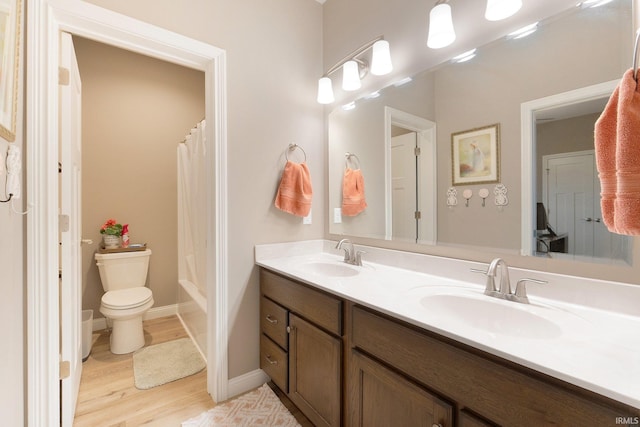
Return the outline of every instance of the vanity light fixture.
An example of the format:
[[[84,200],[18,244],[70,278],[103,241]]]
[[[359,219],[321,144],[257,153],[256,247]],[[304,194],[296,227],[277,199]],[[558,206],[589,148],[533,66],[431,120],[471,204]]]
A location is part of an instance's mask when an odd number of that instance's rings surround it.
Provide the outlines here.
[[[407,77],[400,80],[393,83],[393,84],[395,87],[399,87],[411,82],[413,80],[411,77]]]
[[[586,1],[579,3],[578,7],[579,6],[583,8],[592,8],[601,6],[611,2],[613,0],[586,0]]]
[[[485,12],[485,18],[490,21],[496,21],[508,18],[517,12],[522,6],[522,0],[487,0],[487,4]]]
[[[535,22],[535,23],[528,25],[517,30],[507,35],[507,38],[512,39],[519,39],[527,36],[530,35],[536,31],[538,26],[538,22]]]
[[[453,25],[451,7],[448,3],[449,0],[438,0],[435,5],[431,10],[429,16],[429,28],[428,33],[427,46],[433,49],[437,49],[445,47],[454,42],[456,37]]]
[[[477,49],[473,49],[465,52],[452,58],[451,62],[456,63],[460,63],[468,61],[476,56],[476,53]]]
[[[343,72],[343,89],[347,91],[352,91],[360,89],[361,85],[361,79],[365,77],[370,70],[372,75],[384,75],[390,73],[393,68],[390,55],[389,43],[385,40],[383,36],[379,36],[352,52],[328,70],[318,82],[318,91],[317,102],[323,104],[329,104],[335,101],[330,75],[342,68]],[[371,68],[366,60],[359,57],[372,48]]]
[[[342,106],[342,109],[346,111],[352,110],[356,108],[355,100],[351,102]]]

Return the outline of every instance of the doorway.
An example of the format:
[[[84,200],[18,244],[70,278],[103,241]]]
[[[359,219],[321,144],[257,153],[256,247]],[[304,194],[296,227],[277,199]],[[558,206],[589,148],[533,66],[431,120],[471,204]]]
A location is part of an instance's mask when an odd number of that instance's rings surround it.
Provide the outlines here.
[[[29,118],[26,122],[27,144],[30,148],[27,159],[27,187],[30,200],[34,207],[27,220],[27,333],[28,360],[27,365],[27,418],[35,425],[58,425],[60,417],[60,363],[58,351],[59,344],[58,235],[57,206],[58,202],[57,165],[58,149],[64,142],[59,139],[57,121],[58,113],[58,73],[57,54],[60,48],[58,35],[63,31],[199,70],[205,71],[206,103],[206,120],[214,125],[209,128],[207,137],[214,145],[206,160],[209,187],[207,193],[211,207],[208,213],[207,236],[212,243],[207,255],[207,291],[213,296],[208,303],[208,390],[215,401],[226,400],[228,382],[226,344],[227,340],[226,273],[227,238],[226,233],[226,117],[225,52],[215,47],[84,2],[53,4],[40,0],[30,4],[30,18],[27,22],[28,68],[26,72],[26,113]]]

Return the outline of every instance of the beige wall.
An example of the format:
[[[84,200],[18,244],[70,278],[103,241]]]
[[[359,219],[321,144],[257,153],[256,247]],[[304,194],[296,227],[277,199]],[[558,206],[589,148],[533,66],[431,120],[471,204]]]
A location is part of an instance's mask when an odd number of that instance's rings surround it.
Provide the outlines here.
[[[204,117],[204,73],[81,38],[75,37],[74,44],[82,81],[82,203],[83,238],[94,240],[93,245],[83,245],[83,309],[94,309],[94,317],[103,317],[98,311],[103,291],[94,255],[101,241],[100,227],[109,217],[129,225],[131,243],[146,243],[152,251],[147,284],[153,292],[156,308],[177,303],[177,145],[195,124]]]
[[[229,268],[229,376],[233,378],[259,368],[259,298],[258,277],[253,256],[254,245],[260,243],[299,240],[324,237],[324,157],[322,108],[315,101],[317,80],[322,73],[322,6],[314,0],[208,0],[190,1],[189,6],[169,0],[154,1],[92,0],[93,3],[227,50],[228,116]],[[284,152],[291,141],[302,146],[306,153],[313,183],[313,225],[302,225],[302,219],[279,211],[272,206],[284,160]]]

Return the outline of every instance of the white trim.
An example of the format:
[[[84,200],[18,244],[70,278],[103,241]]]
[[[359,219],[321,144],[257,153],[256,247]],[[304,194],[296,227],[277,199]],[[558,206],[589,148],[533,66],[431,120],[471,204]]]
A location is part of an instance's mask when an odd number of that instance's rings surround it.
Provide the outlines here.
[[[229,380],[228,391],[229,391],[228,396],[230,398],[245,392],[259,387],[269,381],[270,377],[261,369],[260,368]]]
[[[206,119],[216,126],[208,126],[207,138],[216,143],[209,164],[212,185],[208,189],[209,246],[207,286],[209,298],[208,362],[208,389],[215,401],[225,400],[228,386],[227,359],[227,284],[226,146],[226,51],[79,0],[27,0],[28,18],[26,24],[27,53],[26,86],[26,113],[29,119],[26,123],[27,168],[26,172],[28,203],[34,207],[27,219],[27,417],[31,426],[58,425],[60,397],[58,381],[59,308],[58,303],[58,231],[57,216],[58,108],[57,65],[59,34],[62,30],[163,60],[205,71]]]
[[[536,161],[535,152],[535,113],[541,111],[610,96],[620,79],[613,80],[526,102],[521,104],[521,138],[522,142],[521,159],[522,184],[521,189],[521,256],[532,256],[535,246],[534,233],[534,220],[535,216],[533,198],[535,191],[533,176]]]

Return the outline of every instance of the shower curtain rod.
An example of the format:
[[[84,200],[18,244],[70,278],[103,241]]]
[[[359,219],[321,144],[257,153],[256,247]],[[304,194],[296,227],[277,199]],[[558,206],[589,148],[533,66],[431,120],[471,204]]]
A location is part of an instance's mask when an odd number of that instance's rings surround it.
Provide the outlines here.
[[[183,140],[179,141],[179,143],[185,143],[186,141],[186,136]],[[199,123],[205,120],[206,118],[207,117],[203,117]]]

